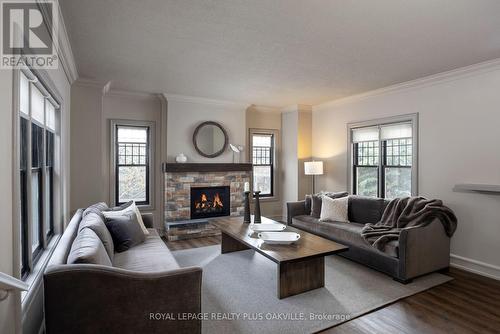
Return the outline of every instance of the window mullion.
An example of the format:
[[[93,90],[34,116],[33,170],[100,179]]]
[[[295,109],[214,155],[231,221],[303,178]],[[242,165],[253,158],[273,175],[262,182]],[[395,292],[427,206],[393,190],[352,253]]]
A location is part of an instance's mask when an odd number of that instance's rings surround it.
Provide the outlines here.
[[[25,249],[27,258],[27,264],[29,272],[33,271],[34,265],[34,260],[32,254],[33,234],[33,230],[32,226],[33,222],[32,193],[32,126],[31,118],[32,114],[32,103],[31,92],[33,85],[32,81],[29,84],[29,92],[28,96],[29,102],[29,108],[28,115],[29,113],[29,118],[27,126],[27,161],[26,172],[27,176],[26,180],[27,196],[27,229],[27,237]]]

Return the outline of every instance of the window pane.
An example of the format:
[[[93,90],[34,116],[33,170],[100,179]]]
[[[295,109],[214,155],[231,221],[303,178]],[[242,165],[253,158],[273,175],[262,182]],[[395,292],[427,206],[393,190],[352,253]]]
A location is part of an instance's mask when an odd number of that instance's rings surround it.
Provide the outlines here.
[[[48,101],[47,100],[46,107],[46,126],[50,129],[54,131],[56,130],[56,111],[54,106]]]
[[[29,81],[27,77],[21,72],[20,79],[20,108],[21,112],[27,115],[29,115]]]
[[[272,191],[272,171],[271,166],[254,166],[253,171],[253,177],[254,191],[261,191],[261,195],[268,195],[272,194],[271,189]]]
[[[31,179],[32,179],[31,184],[31,197],[32,227],[31,225],[32,231],[32,247],[31,249],[33,253],[40,244],[39,227],[41,223],[41,219],[40,210],[42,200],[40,195],[41,185],[41,176],[40,172],[33,171]]]
[[[270,147],[272,146],[272,135],[253,135],[253,146]]]
[[[356,173],[357,177],[356,192],[358,195],[376,197],[378,196],[378,168],[374,167],[356,167]]]
[[[44,153],[43,144],[43,128],[33,123],[32,124],[32,166],[34,168],[41,168],[43,164]]]
[[[148,133],[148,127],[136,127],[118,126],[117,129],[118,142],[133,143],[147,143]]]
[[[31,85],[31,106],[32,118],[39,122],[39,123],[44,124],[44,101],[45,99],[43,95],[40,91],[35,85]]]
[[[53,232],[53,188],[54,190],[53,183],[53,169],[50,167],[46,169],[46,199],[47,203],[45,213],[46,211],[45,224],[46,222],[45,229],[45,234],[48,235]]]
[[[385,198],[393,198],[411,196],[411,168],[385,168]]]
[[[54,134],[48,131],[46,133],[46,166],[54,167]]]
[[[118,199],[119,203],[128,202],[126,201],[134,200],[137,202],[144,202],[147,200],[146,185],[146,167],[142,166],[138,167],[133,166],[131,167],[118,167]]]

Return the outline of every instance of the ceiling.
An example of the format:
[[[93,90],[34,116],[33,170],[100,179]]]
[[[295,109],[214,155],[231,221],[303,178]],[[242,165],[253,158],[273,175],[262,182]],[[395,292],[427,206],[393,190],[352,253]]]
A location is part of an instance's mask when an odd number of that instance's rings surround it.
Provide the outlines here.
[[[273,106],[285,106],[295,104],[316,104],[500,57],[500,0],[210,0],[60,0],[66,25],[68,30],[80,77],[104,81],[111,80],[114,89],[148,92],[161,92]]]

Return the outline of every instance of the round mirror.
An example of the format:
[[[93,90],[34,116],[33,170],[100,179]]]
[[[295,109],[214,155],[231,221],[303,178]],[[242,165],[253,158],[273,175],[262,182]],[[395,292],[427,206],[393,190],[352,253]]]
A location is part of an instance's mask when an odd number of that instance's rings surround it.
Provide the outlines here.
[[[226,150],[228,143],[228,139],[227,134],[223,127],[218,123],[210,121],[206,121],[199,125],[195,130],[193,136],[193,143],[197,152],[201,155],[205,157],[212,158],[216,157],[220,155]]]

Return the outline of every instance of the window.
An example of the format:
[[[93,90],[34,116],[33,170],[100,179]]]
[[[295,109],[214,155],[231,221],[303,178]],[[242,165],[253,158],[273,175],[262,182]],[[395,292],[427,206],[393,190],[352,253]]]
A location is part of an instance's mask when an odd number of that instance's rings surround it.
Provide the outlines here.
[[[349,124],[352,150],[350,171],[352,176],[351,181],[352,193],[365,196],[389,198],[389,199],[414,195],[417,193],[416,188],[416,148],[415,150],[417,118],[416,114],[405,117],[399,117],[400,121],[383,120],[379,122],[367,122],[360,124]]]
[[[151,149],[150,145],[151,139],[151,125],[146,126],[114,123],[114,130],[115,172],[115,201],[117,205],[133,200],[139,205],[150,205],[150,184],[151,162]]]
[[[57,152],[55,146],[57,134],[56,130],[58,122],[59,105],[35,74],[28,70],[19,71],[19,109],[18,113],[19,121],[19,135],[18,139],[19,155],[19,186],[21,254],[20,258],[21,274],[24,279],[32,271],[44,249],[46,248],[54,233],[55,171],[55,165]]]
[[[261,191],[260,196],[263,197],[272,197],[276,195],[274,191],[275,187],[274,183],[275,177],[275,149],[276,131],[261,131],[253,130],[251,133],[251,160],[253,164],[253,191]]]

